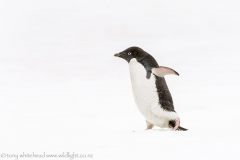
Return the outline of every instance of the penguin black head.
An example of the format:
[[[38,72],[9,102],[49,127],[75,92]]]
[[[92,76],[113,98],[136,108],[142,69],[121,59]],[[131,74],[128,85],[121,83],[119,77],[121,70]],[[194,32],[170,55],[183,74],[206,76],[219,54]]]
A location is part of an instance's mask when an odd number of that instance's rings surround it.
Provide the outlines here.
[[[114,55],[114,56],[119,57],[124,59],[128,62],[131,62],[129,61],[133,58],[137,58],[135,59],[140,60],[142,59],[147,55],[149,54],[142,49],[138,47],[131,47],[129,48],[128,48],[121,52]]]

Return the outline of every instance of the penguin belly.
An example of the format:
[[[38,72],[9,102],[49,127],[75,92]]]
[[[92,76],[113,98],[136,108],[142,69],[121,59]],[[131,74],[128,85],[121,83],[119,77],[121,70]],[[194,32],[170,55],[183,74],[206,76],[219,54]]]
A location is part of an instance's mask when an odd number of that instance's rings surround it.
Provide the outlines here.
[[[147,121],[157,126],[162,127],[167,127],[168,125],[168,120],[165,119],[157,116],[152,113],[151,107],[154,105],[158,105],[159,108],[161,108],[160,103],[159,105],[159,100],[157,92],[156,83],[156,79],[154,75],[152,75],[148,80],[146,77],[146,71],[143,65],[140,63],[134,58],[129,63],[129,67],[131,80],[134,98],[139,110],[143,116],[144,116]]]

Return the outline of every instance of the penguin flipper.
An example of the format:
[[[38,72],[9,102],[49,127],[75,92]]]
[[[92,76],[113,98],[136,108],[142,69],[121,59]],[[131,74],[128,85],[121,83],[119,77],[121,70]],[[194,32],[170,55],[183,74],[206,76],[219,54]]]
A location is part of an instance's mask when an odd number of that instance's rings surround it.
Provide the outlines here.
[[[168,67],[160,66],[157,68],[152,68],[152,70],[151,70],[153,74],[160,77],[164,77],[166,75],[173,74],[174,75],[178,75],[179,77],[179,73],[172,69]]]
[[[148,80],[151,76],[151,71],[147,71],[146,77]]]

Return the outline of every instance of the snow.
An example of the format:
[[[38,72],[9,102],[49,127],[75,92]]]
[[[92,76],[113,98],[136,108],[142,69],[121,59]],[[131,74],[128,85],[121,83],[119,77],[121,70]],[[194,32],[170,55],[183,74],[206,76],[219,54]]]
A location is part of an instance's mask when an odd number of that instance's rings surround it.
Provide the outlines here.
[[[93,154],[94,159],[166,159],[170,160],[181,159],[239,159],[240,131],[238,124],[240,120],[239,112],[240,66],[239,61],[240,57],[239,52],[240,22],[238,21],[240,14],[238,1],[221,1],[211,0],[195,1],[183,0],[139,1],[133,0],[111,1],[105,0],[101,1],[47,0],[37,1],[25,0],[19,1],[15,0],[9,1],[0,0],[0,111],[0,156],[4,153],[14,154],[23,152],[30,153],[60,153],[64,152],[87,153]],[[130,78],[127,63],[113,56],[113,54],[133,45],[140,46],[154,56],[161,65],[173,68],[180,73],[180,77],[172,76],[166,77],[174,102],[176,110],[180,116],[182,126],[188,128],[188,132],[174,132],[156,128],[152,130],[145,131],[145,121],[135,105],[131,89]]]

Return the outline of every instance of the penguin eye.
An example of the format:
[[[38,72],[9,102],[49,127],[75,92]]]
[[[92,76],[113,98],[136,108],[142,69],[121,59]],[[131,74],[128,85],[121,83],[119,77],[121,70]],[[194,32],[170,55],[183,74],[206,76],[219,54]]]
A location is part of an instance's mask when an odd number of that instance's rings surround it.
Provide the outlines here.
[[[131,55],[131,52],[128,52],[128,55]]]

